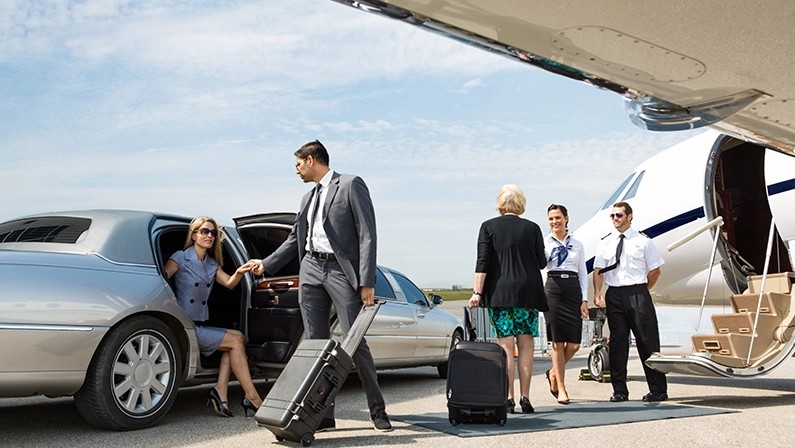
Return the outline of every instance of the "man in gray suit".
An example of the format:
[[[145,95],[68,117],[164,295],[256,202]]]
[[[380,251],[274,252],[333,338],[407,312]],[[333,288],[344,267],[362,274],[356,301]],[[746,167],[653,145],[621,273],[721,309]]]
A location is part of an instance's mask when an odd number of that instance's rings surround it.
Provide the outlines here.
[[[374,211],[368,189],[363,180],[356,176],[337,173],[330,169],[327,150],[318,140],[306,144],[296,151],[296,171],[305,183],[313,182],[317,185],[304,196],[291,233],[282,245],[272,254],[260,262],[253,272],[257,275],[267,272],[277,272],[297,254],[300,261],[299,284],[299,302],[307,335],[311,339],[330,339],[330,320],[331,304],[335,307],[344,335],[349,331],[363,304],[368,307],[374,304],[374,294],[376,263],[376,231]],[[372,420],[376,431],[391,431],[392,427],[385,410],[385,402],[378,384],[374,362],[368,345],[363,339],[353,357],[366,394]],[[335,424],[332,406],[317,431],[335,429]]]

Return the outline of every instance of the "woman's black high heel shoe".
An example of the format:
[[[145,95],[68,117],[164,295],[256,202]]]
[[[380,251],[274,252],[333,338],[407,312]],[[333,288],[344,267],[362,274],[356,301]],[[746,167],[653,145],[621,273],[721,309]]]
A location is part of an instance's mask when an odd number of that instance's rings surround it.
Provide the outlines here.
[[[241,407],[243,408],[245,416],[248,417],[248,412],[249,410],[253,411],[253,415],[254,413],[255,415],[258,410],[249,399],[245,398],[241,401]]]
[[[234,417],[230,410],[226,406],[227,401],[222,401],[220,396],[215,388],[213,388],[208,391],[208,398],[207,405],[212,404],[214,410],[217,415],[224,417]]]
[[[520,400],[520,405],[524,414],[533,413],[534,413],[534,409],[530,402],[528,398],[524,396],[522,396]]]
[[[508,399],[508,407],[507,412],[513,414],[515,411],[515,406],[516,406],[515,402],[513,398],[509,398],[511,399]]]

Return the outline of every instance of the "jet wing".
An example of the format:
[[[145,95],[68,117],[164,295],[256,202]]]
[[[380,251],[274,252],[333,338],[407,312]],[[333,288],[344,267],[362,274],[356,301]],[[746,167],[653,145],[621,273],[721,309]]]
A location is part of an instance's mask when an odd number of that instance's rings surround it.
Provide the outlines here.
[[[488,50],[551,72],[613,91],[625,98],[628,116],[639,127],[659,131],[689,129],[704,126],[793,155],[795,147],[795,54],[795,35],[792,31],[795,4],[786,0],[771,0],[759,2],[727,2],[716,0],[671,0],[664,2],[617,2],[610,0],[579,2],[508,0],[333,0],[340,3],[402,21]]]

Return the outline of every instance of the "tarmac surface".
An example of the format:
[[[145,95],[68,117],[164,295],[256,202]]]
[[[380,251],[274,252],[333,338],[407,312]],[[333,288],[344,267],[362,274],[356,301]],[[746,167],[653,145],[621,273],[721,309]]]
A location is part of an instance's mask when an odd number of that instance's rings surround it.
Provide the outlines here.
[[[337,399],[337,431],[317,434],[313,447],[389,446],[478,447],[633,447],[746,447],[750,446],[789,447],[795,445],[795,361],[790,361],[767,376],[752,380],[736,380],[699,377],[669,376],[669,403],[710,407],[736,411],[724,414],[516,434],[462,438],[393,420],[394,431],[385,434],[375,431],[371,425],[364,395],[357,377],[351,377]],[[86,424],[78,414],[71,398],[50,399],[43,397],[0,399],[0,446],[39,447],[105,446],[124,447],[222,447],[301,446],[290,442],[278,442],[268,430],[258,427],[253,418],[244,418],[239,404],[243,392],[236,384],[230,387],[231,410],[236,417],[227,419],[217,417],[205,404],[209,385],[182,389],[168,415],[155,427],[129,432],[115,432],[98,430]],[[387,402],[387,411],[394,415],[420,414],[446,412],[445,381],[439,378],[435,366],[379,372],[379,380]],[[603,403],[606,408],[614,404],[607,401],[612,392],[610,384],[576,380],[580,369],[585,368],[588,350],[583,348],[568,365],[566,383],[573,403],[567,407],[560,407],[549,392],[544,372],[551,367],[551,359],[536,352],[530,399],[537,409],[559,408],[561,413],[583,404]],[[647,391],[640,363],[633,348],[629,362],[630,400],[639,400]],[[464,302],[446,302],[441,307],[459,315]],[[258,389],[264,397],[273,383],[257,382]],[[518,393],[518,378],[514,384]]]

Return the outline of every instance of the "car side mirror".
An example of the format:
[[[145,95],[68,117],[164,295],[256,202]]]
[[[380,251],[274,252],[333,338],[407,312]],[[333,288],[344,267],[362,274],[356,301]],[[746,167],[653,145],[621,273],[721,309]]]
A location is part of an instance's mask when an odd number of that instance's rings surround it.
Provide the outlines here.
[[[443,302],[443,300],[441,296],[434,294],[431,295],[431,300],[434,305],[441,305]]]

